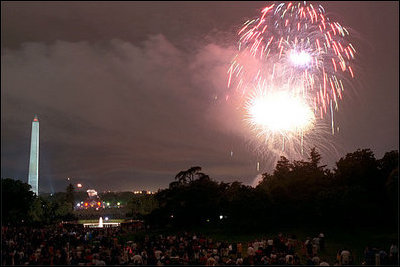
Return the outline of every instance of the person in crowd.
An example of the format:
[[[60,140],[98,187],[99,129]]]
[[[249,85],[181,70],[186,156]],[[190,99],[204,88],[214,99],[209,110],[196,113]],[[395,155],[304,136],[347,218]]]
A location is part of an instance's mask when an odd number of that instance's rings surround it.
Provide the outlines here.
[[[324,251],[325,249],[325,235],[321,232],[318,237],[319,237],[319,247],[321,251]]]
[[[351,264],[351,255],[350,251],[347,248],[343,249],[340,253],[340,261],[341,265],[347,265]]]
[[[319,266],[330,266],[330,264],[325,260],[327,259],[321,258],[321,260],[319,264]]]
[[[398,248],[395,242],[392,242],[392,245],[390,246],[389,253],[389,260],[390,264],[394,265],[398,265],[399,263],[399,259]]]

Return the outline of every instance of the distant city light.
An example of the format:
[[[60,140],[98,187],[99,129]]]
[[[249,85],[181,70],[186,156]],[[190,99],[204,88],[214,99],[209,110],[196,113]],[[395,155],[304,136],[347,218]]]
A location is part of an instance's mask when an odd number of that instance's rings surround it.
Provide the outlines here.
[[[221,221],[223,219],[223,215],[221,215],[219,217]]]
[[[107,206],[110,206],[110,204],[111,203],[107,202]]]
[[[79,204],[78,202],[77,207],[80,207],[80,203]]]
[[[108,221],[110,219],[107,217],[105,217],[105,220]]]
[[[117,204],[119,207],[120,203],[120,202],[118,202]]]
[[[154,194],[155,192],[148,190],[143,190],[139,191],[133,191],[134,194]]]
[[[101,202],[97,202],[97,205],[100,206],[101,206]]]
[[[84,206],[87,207],[88,205],[88,203],[85,203]]]
[[[77,186],[78,188],[82,188],[82,184],[78,183]]]

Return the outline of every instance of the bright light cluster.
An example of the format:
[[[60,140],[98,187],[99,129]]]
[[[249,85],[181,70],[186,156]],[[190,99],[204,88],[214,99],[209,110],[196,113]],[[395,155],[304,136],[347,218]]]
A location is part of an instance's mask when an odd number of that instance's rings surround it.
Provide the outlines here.
[[[290,60],[293,65],[303,67],[310,65],[312,58],[308,53],[304,51],[300,51],[292,50],[290,53]]]
[[[248,120],[254,127],[264,131],[268,131],[279,132],[283,134],[290,132],[305,132],[312,127],[315,120],[314,112],[302,97],[292,95],[288,92],[278,92],[264,92],[258,93],[249,99],[247,111],[248,111]]]

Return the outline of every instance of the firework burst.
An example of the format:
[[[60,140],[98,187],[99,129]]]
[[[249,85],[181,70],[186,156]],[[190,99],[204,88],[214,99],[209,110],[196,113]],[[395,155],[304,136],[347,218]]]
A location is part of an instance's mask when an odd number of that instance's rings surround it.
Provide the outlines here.
[[[239,37],[238,52],[232,61],[228,73],[228,87],[233,88],[247,101],[245,105],[246,119],[259,136],[263,136],[267,140],[271,140],[271,136],[279,134],[288,139],[298,136],[303,140],[303,134],[311,130],[315,124],[316,119],[322,120],[326,114],[330,114],[332,134],[335,130],[333,115],[338,108],[344,92],[344,78],[354,78],[352,66],[356,51],[351,43],[347,39],[349,33],[345,27],[325,16],[325,12],[322,6],[314,6],[310,3],[302,2],[296,3],[287,2],[269,5],[262,10],[259,18],[246,21],[238,33]]]

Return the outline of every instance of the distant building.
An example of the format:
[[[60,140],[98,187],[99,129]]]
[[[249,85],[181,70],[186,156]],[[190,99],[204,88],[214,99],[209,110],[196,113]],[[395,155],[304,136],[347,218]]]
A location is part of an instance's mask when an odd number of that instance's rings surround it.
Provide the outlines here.
[[[97,196],[98,194],[96,193],[98,192],[93,189],[89,189],[88,191],[87,189],[88,196],[91,198],[93,198]]]
[[[38,181],[39,177],[38,173],[39,169],[39,122],[37,116],[36,114],[32,122],[31,144],[30,155],[29,171],[28,178],[28,184],[31,185],[32,189],[31,189],[37,196],[39,193],[39,188]]]
[[[93,208],[94,208],[97,210],[100,208],[104,208],[104,204],[101,200],[97,193],[97,191],[93,189],[88,189],[90,190],[87,190],[88,197],[82,205],[77,206],[82,209]]]

